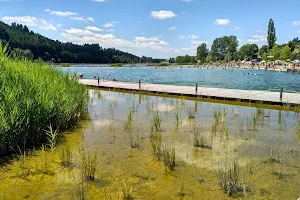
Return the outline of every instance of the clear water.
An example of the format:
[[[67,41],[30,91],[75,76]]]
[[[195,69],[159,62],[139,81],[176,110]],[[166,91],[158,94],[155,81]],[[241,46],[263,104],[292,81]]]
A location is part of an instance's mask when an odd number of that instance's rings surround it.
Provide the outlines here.
[[[123,190],[131,188],[134,199],[155,200],[174,199],[230,199],[218,184],[218,169],[227,163],[231,164],[233,160],[237,160],[240,167],[240,181],[247,182],[251,185],[251,191],[247,191],[246,196],[241,192],[232,199],[296,199],[300,197],[300,148],[299,144],[300,136],[299,113],[263,108],[260,104],[258,108],[197,101],[190,99],[184,99],[96,90],[89,90],[90,100],[88,107],[88,118],[80,123],[77,129],[64,134],[64,142],[54,149],[45,152],[35,151],[27,156],[25,164],[30,174],[24,178],[20,177],[22,162],[18,160],[7,163],[0,169],[0,199],[80,199],[78,194],[84,181],[81,179],[82,151],[94,152],[97,156],[96,179],[85,183],[85,191],[87,199],[124,199]],[[152,156],[151,136],[153,124],[153,118],[156,114],[160,117],[162,142],[174,148],[176,152],[176,165],[173,171],[168,170],[164,165],[163,161]],[[207,138],[211,138],[211,149],[197,148],[193,146],[195,130],[203,133]],[[69,144],[72,154],[72,166],[68,169],[60,165],[62,149]],[[132,119],[130,128],[126,127],[128,123],[128,113],[132,109]],[[214,116],[214,110],[220,112],[218,124]],[[182,181],[184,197],[178,194]],[[271,157],[280,160],[280,162],[269,162]],[[132,143],[138,143],[138,148],[131,148]],[[44,173],[46,161],[48,165],[48,173]],[[194,114],[194,118],[189,117],[190,110]],[[178,122],[175,117],[177,111],[179,118]],[[222,112],[226,114],[222,121]],[[213,126],[217,127],[215,131],[211,130]]]
[[[149,67],[133,68],[124,67],[120,68],[102,67],[67,67],[65,68],[60,68],[63,72],[78,73],[82,73],[85,78],[94,78],[94,76],[110,80],[116,78],[121,81],[128,82],[137,82],[141,80],[146,83],[177,85],[195,85],[196,81],[200,84],[198,86],[221,88],[239,89],[248,90],[258,90],[279,91],[280,87],[284,87],[284,92],[300,92],[300,75],[283,72],[278,72],[258,70],[221,69],[219,68],[210,69],[202,68],[190,68],[186,67],[180,68],[181,67],[171,68],[153,68]]]

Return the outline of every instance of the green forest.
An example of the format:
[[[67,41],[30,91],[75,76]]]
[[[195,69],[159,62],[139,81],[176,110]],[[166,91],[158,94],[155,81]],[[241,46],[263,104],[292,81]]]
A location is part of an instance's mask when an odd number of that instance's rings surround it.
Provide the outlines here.
[[[24,26],[20,24],[12,23],[12,25],[8,25],[0,21],[0,40],[5,42],[9,42],[10,50],[11,54],[20,57],[25,57],[29,59],[43,59],[41,60],[57,63],[136,63],[140,62],[140,58],[132,54],[128,53],[112,48],[103,48],[98,44],[88,44],[80,45],[69,43],[63,43],[57,40],[50,39],[32,31],[30,31],[26,25]],[[152,58],[148,60],[152,61]]]
[[[234,61],[240,61],[244,60],[248,61],[255,60],[274,60],[272,61],[281,60],[286,60],[288,59],[293,60],[300,59],[300,39],[296,38],[284,44],[276,44],[277,39],[276,35],[276,31],[274,22],[271,18],[268,25],[267,40],[267,45],[264,45],[259,48],[259,46],[255,44],[245,44],[239,48],[239,42],[236,36],[225,36],[217,38],[213,41],[210,51],[205,43],[200,45],[197,49],[197,53],[196,57],[188,56],[189,55],[176,57],[176,63],[196,63],[198,60],[200,63],[219,62],[226,63]]]

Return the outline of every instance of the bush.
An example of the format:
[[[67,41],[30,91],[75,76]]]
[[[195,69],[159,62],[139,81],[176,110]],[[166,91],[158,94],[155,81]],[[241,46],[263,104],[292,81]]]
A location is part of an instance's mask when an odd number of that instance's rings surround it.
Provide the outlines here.
[[[6,52],[7,46],[3,47],[0,41],[0,154],[19,150],[19,148],[28,148],[47,141],[47,135],[45,131],[50,124],[55,131],[56,129],[63,130],[69,128],[78,121],[85,111],[88,100],[88,94],[85,86],[79,84],[77,80],[73,78],[68,74],[64,74],[56,68],[50,66],[43,62],[34,62],[21,58],[10,59]]]

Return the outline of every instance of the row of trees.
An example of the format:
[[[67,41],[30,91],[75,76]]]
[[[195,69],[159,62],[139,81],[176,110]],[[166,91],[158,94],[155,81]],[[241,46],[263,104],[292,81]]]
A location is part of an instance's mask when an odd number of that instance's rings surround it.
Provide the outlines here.
[[[226,36],[214,39],[210,52],[208,49],[206,44],[201,44],[197,49],[197,59],[201,62],[208,62],[212,61],[214,62],[219,61],[226,62],[244,60],[248,60],[257,59],[266,60],[270,59],[277,60],[296,59],[300,59],[300,40],[297,38],[294,39],[285,44],[280,45],[276,44],[276,40],[277,40],[275,27],[273,19],[270,19],[268,29],[268,35],[267,37],[268,45],[264,45],[260,48],[255,44],[246,44],[238,49],[238,41],[236,36]]]
[[[23,25],[14,23],[10,26],[0,21],[0,41],[8,42],[12,52],[12,54],[16,54],[20,56],[23,56],[29,59],[42,59],[45,61],[73,63],[137,63],[142,62],[146,63],[161,62],[161,59],[153,59],[150,57],[140,57],[112,48],[103,48],[98,44],[88,44],[80,45],[69,43],[63,43],[56,40],[52,40],[32,31],[30,31],[26,25],[24,27]]]

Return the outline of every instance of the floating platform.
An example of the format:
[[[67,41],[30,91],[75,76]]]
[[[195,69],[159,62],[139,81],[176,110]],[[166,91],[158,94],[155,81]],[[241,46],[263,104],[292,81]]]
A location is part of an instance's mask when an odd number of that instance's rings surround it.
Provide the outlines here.
[[[85,85],[99,88],[116,89],[132,91],[139,91],[151,93],[162,94],[203,98],[221,100],[234,101],[254,103],[261,103],[274,105],[287,106],[300,106],[300,93],[287,93],[283,92],[281,100],[280,96],[280,92],[261,91],[249,90],[228,89],[220,88],[198,87],[196,92],[196,86],[186,86],[168,85],[158,84],[138,83],[126,82],[104,81],[100,81],[99,86],[97,80],[89,79],[79,79],[80,83]]]

